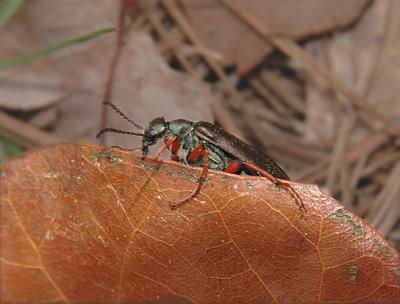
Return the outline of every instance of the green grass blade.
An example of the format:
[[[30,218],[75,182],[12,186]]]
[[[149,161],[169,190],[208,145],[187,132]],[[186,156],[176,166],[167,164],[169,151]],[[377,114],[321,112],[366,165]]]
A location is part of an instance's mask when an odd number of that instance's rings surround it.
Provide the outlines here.
[[[25,0],[0,0],[0,29],[6,25],[17,11],[24,1]]]
[[[3,162],[9,158],[15,156],[19,154],[23,151],[21,147],[12,141],[5,139],[0,138],[0,164],[1,166]]]
[[[111,32],[115,30],[114,28],[105,28],[86,35],[71,39],[49,47],[40,50],[32,53],[0,61],[0,70],[2,70],[21,64],[25,63],[45,57],[51,54],[64,49],[90,40],[107,33]]]

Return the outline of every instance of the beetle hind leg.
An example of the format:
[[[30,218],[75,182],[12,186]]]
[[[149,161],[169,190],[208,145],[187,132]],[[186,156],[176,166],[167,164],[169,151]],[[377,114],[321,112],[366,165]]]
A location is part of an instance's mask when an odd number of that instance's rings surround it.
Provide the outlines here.
[[[301,212],[305,212],[306,210],[305,206],[303,202],[303,201],[298,194],[289,183],[279,180],[275,177],[266,171],[260,168],[251,162],[243,161],[243,165],[253,170],[254,170],[262,176],[265,177],[278,187],[283,188],[295,199],[296,204],[299,208]]]

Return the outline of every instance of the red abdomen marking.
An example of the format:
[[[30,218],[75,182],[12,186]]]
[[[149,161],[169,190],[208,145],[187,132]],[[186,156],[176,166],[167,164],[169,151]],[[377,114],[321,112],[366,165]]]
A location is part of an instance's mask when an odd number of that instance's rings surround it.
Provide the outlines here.
[[[222,171],[233,174],[237,173],[241,165],[240,161],[239,160],[235,160],[233,161]]]

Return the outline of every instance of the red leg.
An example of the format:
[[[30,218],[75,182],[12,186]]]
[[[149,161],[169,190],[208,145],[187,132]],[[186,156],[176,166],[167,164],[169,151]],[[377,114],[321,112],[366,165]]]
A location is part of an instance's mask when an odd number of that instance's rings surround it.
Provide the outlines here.
[[[179,138],[177,137],[173,142],[171,148],[171,160],[178,161],[179,161],[179,156],[177,154],[180,147],[181,146],[181,142]]]
[[[188,155],[187,160],[190,162],[197,160],[206,149],[206,146],[205,148],[204,144],[200,144]],[[207,148],[207,153],[208,153],[208,149]]]
[[[241,165],[241,162],[239,160],[235,160],[231,162],[223,171],[229,173],[233,173],[231,174],[237,173]]]
[[[162,153],[171,145],[172,145],[175,140],[179,140],[178,139],[177,137],[174,137],[170,138],[164,138],[164,143],[163,145],[155,155],[154,158],[157,161],[159,161],[159,158]],[[146,171],[145,169],[141,175],[137,177],[138,181],[145,173]]]
[[[178,137],[174,136],[176,137],[169,138],[165,138],[164,140],[164,144],[159,150],[156,154],[154,158],[157,159],[158,159],[161,154],[171,145],[174,146],[174,142],[177,141],[178,141],[178,149],[179,147],[179,141]]]
[[[171,150],[171,160],[178,161],[179,161],[179,158],[177,154],[180,147],[181,143],[180,139],[178,137],[170,138],[165,137],[164,139],[164,143],[167,145],[171,145],[170,152]],[[172,139],[172,143],[170,142]]]
[[[197,148],[190,153],[187,159],[190,161],[194,161],[199,158],[201,154],[204,154],[204,163],[202,172],[198,180],[198,183],[195,190],[190,196],[185,199],[181,201],[175,202],[171,205],[171,209],[174,210],[182,206],[190,201],[199,193],[204,182],[206,178],[208,172],[209,152],[207,148],[204,144],[200,144]]]
[[[179,138],[177,136],[172,142],[171,149],[171,153],[175,155],[178,151],[180,147],[181,142]]]
[[[277,179],[277,178],[272,175],[266,171],[260,168],[251,162],[243,161],[243,164],[248,167],[254,170],[262,176],[267,178],[268,179],[273,183],[278,186],[285,188],[295,199],[298,206],[301,211],[306,211],[305,206],[302,200],[296,191],[292,188],[290,184]]]

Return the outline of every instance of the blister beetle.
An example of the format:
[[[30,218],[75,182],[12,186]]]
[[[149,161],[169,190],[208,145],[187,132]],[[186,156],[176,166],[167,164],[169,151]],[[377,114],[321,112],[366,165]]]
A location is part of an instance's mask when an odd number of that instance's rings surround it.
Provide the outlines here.
[[[105,100],[103,104],[112,108],[126,120],[132,124],[137,128],[144,131],[141,133],[133,132],[110,128],[105,128],[99,131],[96,138],[107,132],[111,132],[131,135],[142,136],[142,156],[145,157],[148,153],[150,146],[155,145],[162,137],[165,143],[156,155],[157,158],[165,149],[170,148],[172,159],[188,165],[203,167],[196,189],[190,196],[183,200],[172,204],[170,209],[175,209],[180,207],[194,198],[199,192],[206,178],[209,168],[235,174],[243,173],[249,175],[259,175],[265,177],[277,186],[286,189],[294,198],[300,209],[304,212],[305,208],[302,200],[297,193],[286,180],[290,180],[286,173],[273,161],[256,150],[250,145],[227,132],[222,128],[208,122],[201,121],[195,122],[182,119],[167,121],[161,117],[153,119],[145,128],[133,121],[109,100]]]

